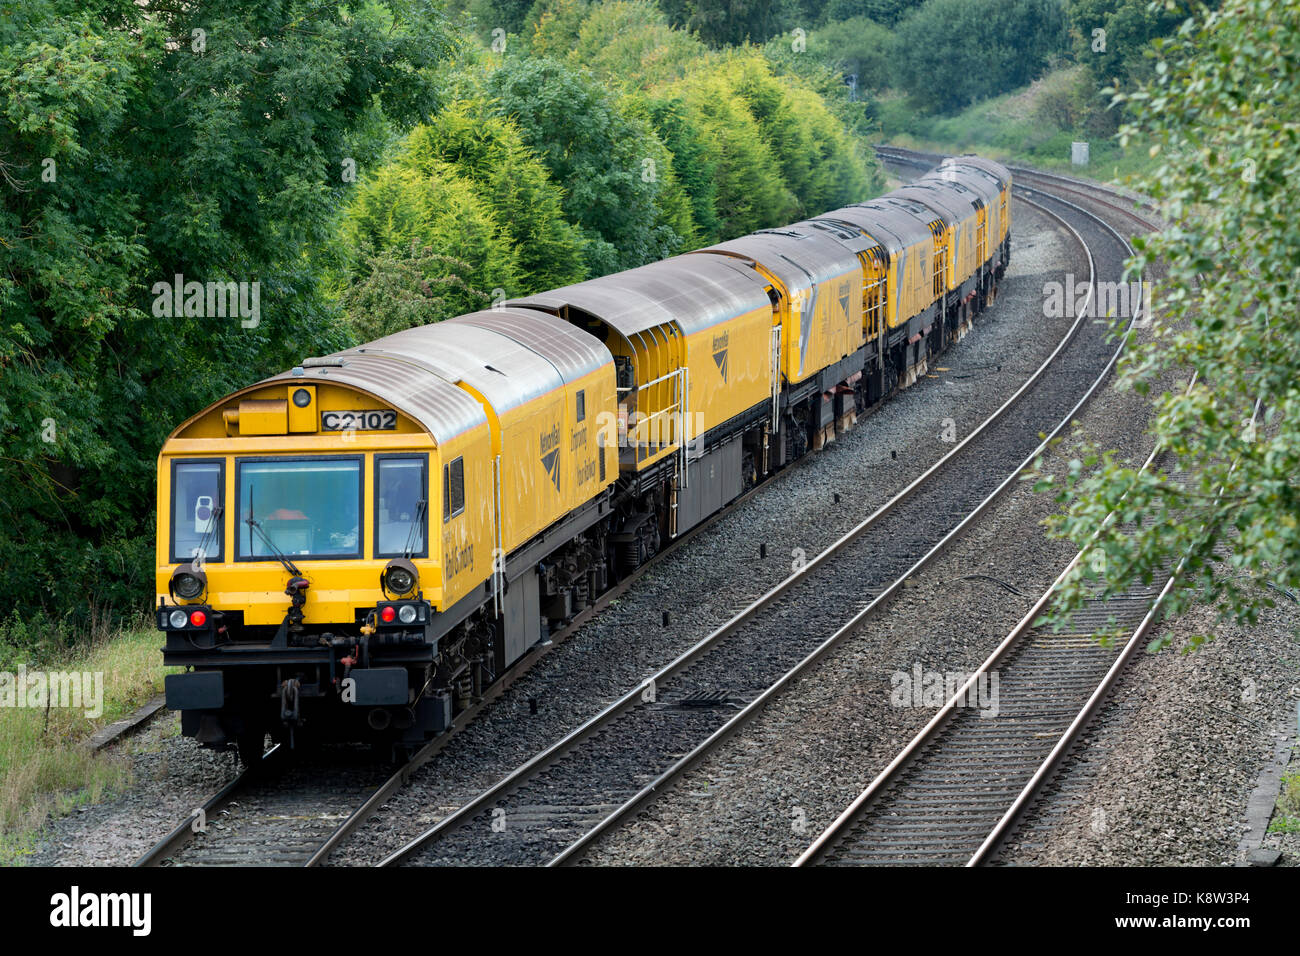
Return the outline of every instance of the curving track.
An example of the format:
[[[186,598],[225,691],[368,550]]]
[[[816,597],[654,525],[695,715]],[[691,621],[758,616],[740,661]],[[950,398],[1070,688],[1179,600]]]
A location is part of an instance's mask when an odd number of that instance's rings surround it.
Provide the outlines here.
[[[1040,432],[1057,433],[1107,376],[1118,354],[1100,325],[1081,319],[1032,380],[997,413],[936,466],[812,562],[620,700],[391,855],[385,864],[526,864],[574,862],[599,835],[625,819],[772,698],[793,677],[834,646],[981,513],[1040,450]],[[1118,238],[1071,204],[1054,198],[1034,205],[1053,206],[1082,220],[1077,232],[1088,247]],[[1108,251],[1107,269],[1117,269],[1123,251],[1113,244]]]
[[[1174,583],[1178,569],[1173,569],[1161,586],[1136,585],[1112,600],[1093,602],[1079,613],[1063,633],[1033,626],[1066,574],[1086,556],[1082,550],[1000,645],[911,742],[801,855],[794,865],[979,865],[988,863],[1065,758],[1158,615],[1162,599]],[[990,687],[993,674],[999,678],[1000,707],[992,718],[969,706],[972,686]],[[1132,631],[1121,646],[1099,644],[1095,636],[1122,626]],[[1097,203],[1118,210],[1147,226],[1146,220],[1119,204],[1088,197]],[[1044,174],[1042,180],[1074,181]],[[1143,467],[1149,467],[1157,455],[1154,449]]]
[[[620,700],[388,858],[384,863],[567,863],[725,737],[858,624],[980,514],[1039,450],[1039,433],[1057,433],[1107,376],[1117,354],[1099,326],[1080,318],[1040,370],[1002,408],[930,470],[806,566]],[[206,833],[196,834],[187,818],[139,864],[320,863],[448,740],[444,734],[386,780],[380,770],[331,759],[278,769],[274,753],[261,773],[243,775],[208,802]],[[1071,231],[1088,252],[1094,278],[1115,275],[1122,252],[1111,244],[1117,236],[1083,208],[1042,191],[1020,188],[1020,197],[1054,216],[1077,221]],[[631,583],[630,579],[557,636],[557,643]],[[511,678],[529,667],[546,649],[517,664]],[[510,683],[509,678],[492,689],[495,697]],[[477,709],[462,715],[461,727]]]

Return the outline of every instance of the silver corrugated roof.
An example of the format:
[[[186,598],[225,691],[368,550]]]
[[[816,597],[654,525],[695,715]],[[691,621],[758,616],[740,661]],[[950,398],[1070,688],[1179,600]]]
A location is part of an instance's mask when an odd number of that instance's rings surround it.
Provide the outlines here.
[[[922,204],[931,210],[934,215],[940,218],[950,227],[956,223],[973,215],[973,206],[968,195],[952,188],[951,184],[938,180],[929,180],[923,179],[895,191],[889,195]]]
[[[941,171],[936,171],[926,176],[927,180],[943,182],[947,185],[963,188],[977,196],[986,208],[995,207],[999,196],[997,185],[987,176],[978,171],[962,167],[951,167]]]
[[[329,357],[343,361],[343,366],[307,366],[299,376],[287,371],[257,384],[263,385],[273,381],[298,382],[336,382],[351,386],[370,394],[415,420],[440,444],[472,428],[487,423],[486,415],[480,404],[466,392],[431,372],[419,363],[387,354],[370,355],[353,351]]]
[[[829,212],[820,218],[848,222],[864,230],[883,244],[893,255],[903,249],[933,237],[926,222],[902,208],[885,204],[866,203],[853,205]]]
[[[549,313],[533,310],[504,308],[478,312],[448,320],[452,323],[472,325],[499,333],[528,348],[547,359],[566,382],[573,382],[603,367],[614,364],[611,353],[597,337]]]
[[[698,250],[694,255],[708,253],[738,256],[758,262],[788,285],[803,287],[811,279],[816,282],[832,279],[860,266],[856,254],[831,234],[821,229],[788,227],[784,229],[766,230]]]
[[[927,175],[925,179],[936,179],[947,182],[954,181],[967,187],[980,196],[987,207],[995,203],[999,194],[998,184],[988,172],[965,164],[943,165]]]
[[[454,385],[463,381],[483,395],[498,413],[520,406],[562,386],[562,379],[552,364],[543,356],[506,335],[474,325],[448,320],[402,331],[340,354],[344,358],[357,354],[386,356],[415,364]]]
[[[674,325],[687,335],[769,304],[761,278],[711,261],[709,257],[690,254],[512,301],[507,305],[546,310],[563,315],[568,310],[577,310],[595,316],[628,338],[659,325]]]
[[[880,246],[880,241],[866,235],[859,229],[849,224],[827,219],[812,219],[795,223],[791,228],[802,230],[814,230],[831,236],[838,242],[856,254]]]
[[[944,160],[939,167],[943,169],[953,166],[964,166],[980,170],[997,180],[1000,186],[1005,187],[1011,180],[1010,171],[1003,165],[984,158],[972,155],[952,157]]]

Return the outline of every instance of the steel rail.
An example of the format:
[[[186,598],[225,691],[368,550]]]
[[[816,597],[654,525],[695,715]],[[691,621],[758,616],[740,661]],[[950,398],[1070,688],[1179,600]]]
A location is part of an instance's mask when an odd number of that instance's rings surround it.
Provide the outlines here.
[[[550,861],[549,866],[570,865],[601,837],[650,803],[668,786],[708,756],[778,697],[798,678],[855,632],[889,600],[899,589],[943,552],[1006,491],[1059,434],[1109,377],[1124,348],[1122,341],[1102,371],[1079,401],[1027,457],[983,500],[922,557],[875,597],[871,602],[778,680],[712,734]],[[1097,218],[1081,208],[1080,213]],[[1067,200],[1057,200],[1072,206]]]
[[[1185,555],[1175,567],[1162,589],[1114,662],[1075,718],[1004,814],[967,863],[968,867],[979,866],[989,861],[1014,829],[1034,798],[1062,765],[1069,750],[1082,734],[1113,687],[1141,641],[1154,623],[1163,603],[1181,575],[1187,560]],[[1262,400],[1256,400],[1250,421],[1254,426],[1262,406]],[[1149,466],[1155,455],[1154,449],[1152,455],[1144,465],[1144,469]],[[1221,485],[1215,497],[1221,496],[1224,489]],[[1188,387],[1189,392],[1195,381],[1194,376]],[[1237,468],[1234,462],[1229,474]]]
[[[173,853],[187,845],[198,831],[194,829],[194,817],[200,813],[205,821],[227,804],[253,780],[259,772],[270,766],[271,759],[280,759],[278,743],[265,753],[258,767],[246,769],[209,798],[148,851],[136,860],[133,866],[141,868],[159,866]]]
[[[815,863],[846,831],[872,802],[947,724],[965,695],[980,677],[992,671],[1022,640],[1065,579],[1083,559],[1104,528],[1115,520],[1117,512],[1112,510],[1097,530],[1001,643],[912,740],[871,782],[868,786],[809,846],[792,865],[799,867]],[[1000,845],[1041,787],[1059,765],[1068,749],[1094,714],[1155,619],[1165,597],[1172,588],[1182,567],[1181,561],[1158,595],[1119,655],[1052,750],[967,863],[971,866],[979,865]],[[1156,442],[1140,469],[1148,469],[1163,449]],[[1107,228],[1131,249],[1131,245],[1108,223]],[[1196,378],[1194,374],[1187,386],[1188,391],[1194,386]]]
[[[647,689],[657,687],[696,660],[828,559],[832,557],[912,496],[936,474],[958,457],[971,442],[997,421],[1032,388],[1076,335],[1089,311],[1084,308],[1048,358],[1009,398],[969,435],[875,512],[821,552],[809,563],[786,578],[707,636],[564,737],[534,756],[462,806],[382,860],[380,866],[396,865],[431,843],[477,816],[490,804],[511,792],[549,766],[622,713],[636,706]],[[1096,278],[1095,260],[1087,244],[1074,228],[1056,216],[1076,238],[1088,256],[1090,279],[1088,286],[1089,303],[1095,290]],[[1092,218],[1096,217],[1066,200],[1053,197],[1055,201],[1071,207]],[[1043,210],[1041,203],[1021,198]],[[1115,363],[1113,356],[1108,369]]]

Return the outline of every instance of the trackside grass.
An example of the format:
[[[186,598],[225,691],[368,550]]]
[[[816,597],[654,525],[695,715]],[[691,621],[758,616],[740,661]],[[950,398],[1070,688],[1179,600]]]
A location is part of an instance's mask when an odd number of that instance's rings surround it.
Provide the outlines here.
[[[47,819],[96,802],[130,784],[129,762],[117,756],[90,753],[82,744],[96,729],[128,715],[161,691],[166,669],[161,666],[161,634],[142,625],[93,642],[88,648],[37,666],[25,663],[28,672],[80,672],[102,676],[102,714],[87,716],[86,707],[48,706],[0,706],[0,864],[19,864],[31,853],[40,830]],[[19,665],[11,663],[0,669],[16,677]],[[0,703],[5,701],[0,687]]]

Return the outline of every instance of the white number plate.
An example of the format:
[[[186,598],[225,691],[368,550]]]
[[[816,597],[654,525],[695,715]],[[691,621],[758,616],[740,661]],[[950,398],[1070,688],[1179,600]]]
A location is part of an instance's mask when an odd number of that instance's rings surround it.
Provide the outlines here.
[[[396,428],[397,413],[392,410],[334,410],[321,412],[322,431],[371,430],[392,430]]]

